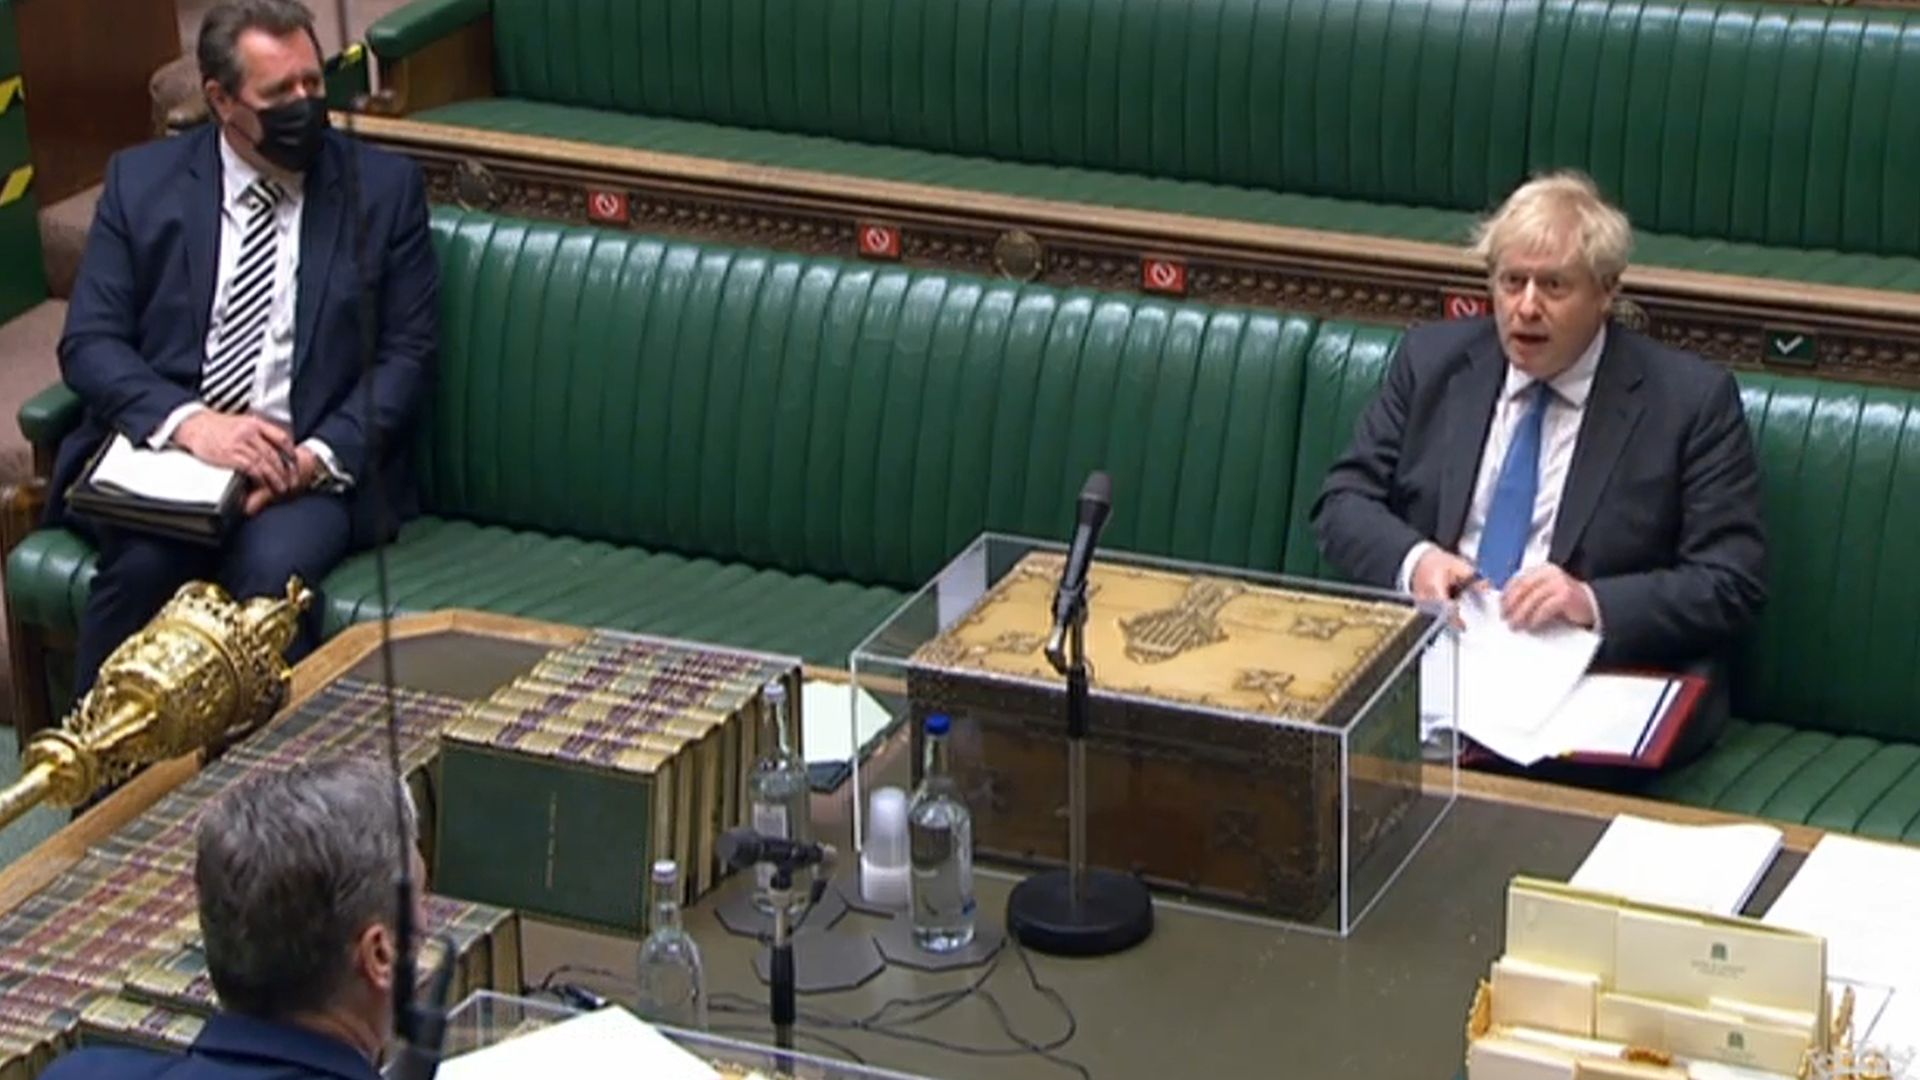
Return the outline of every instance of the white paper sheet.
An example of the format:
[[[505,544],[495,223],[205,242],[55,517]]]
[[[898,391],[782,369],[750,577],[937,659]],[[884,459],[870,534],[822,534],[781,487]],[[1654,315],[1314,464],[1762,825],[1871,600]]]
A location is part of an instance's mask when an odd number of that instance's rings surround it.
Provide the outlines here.
[[[235,474],[233,470],[207,464],[181,449],[152,450],[134,447],[125,435],[116,435],[93,472],[93,481],[96,486],[144,498],[212,508],[218,506]]]
[[[529,1077],[564,1077],[568,1080],[628,1080],[637,1076],[654,1080],[720,1080],[718,1071],[622,1008],[615,1006],[582,1015],[444,1062],[437,1071],[441,1080],[524,1080]]]
[[[804,759],[809,763],[852,761],[857,746],[866,746],[888,726],[891,718],[884,706],[870,694],[847,683],[808,679],[803,685],[802,711]],[[858,736],[851,721],[858,699]]]
[[[1892,996],[1866,1041],[1896,1052],[1920,1053],[1920,898],[1920,849],[1829,834],[1822,838],[1763,918],[1769,923],[1824,935],[1828,943],[1829,975],[1893,988]]]
[[[1639,900],[1728,916],[1738,914],[1777,855],[1784,837],[1780,830],[1760,823],[1707,826],[1671,824],[1623,814],[1615,818],[1569,882],[1575,886]]]
[[[1589,674],[1582,678],[1554,714],[1549,724],[1557,742],[1566,744],[1556,753],[1574,750],[1612,753],[1633,756],[1643,750],[1656,721],[1665,711],[1682,686],[1678,680],[1657,677],[1610,674]]]
[[[1525,766],[1565,749],[1547,724],[1584,674],[1598,647],[1599,637],[1591,631],[1563,624],[1532,633],[1511,629],[1499,613],[1500,594],[1490,589],[1469,591],[1458,604],[1462,625],[1457,649],[1458,730],[1505,758]]]

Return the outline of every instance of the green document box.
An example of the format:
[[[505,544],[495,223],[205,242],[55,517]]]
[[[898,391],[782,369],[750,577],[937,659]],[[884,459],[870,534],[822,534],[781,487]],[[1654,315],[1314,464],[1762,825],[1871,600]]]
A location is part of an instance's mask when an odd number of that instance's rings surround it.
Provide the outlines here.
[[[656,833],[668,818],[662,801],[672,789],[664,774],[562,763],[547,757],[463,741],[450,731],[441,748],[434,883],[435,892],[522,911],[559,921],[637,935],[644,933],[649,912],[646,875],[656,852]]]

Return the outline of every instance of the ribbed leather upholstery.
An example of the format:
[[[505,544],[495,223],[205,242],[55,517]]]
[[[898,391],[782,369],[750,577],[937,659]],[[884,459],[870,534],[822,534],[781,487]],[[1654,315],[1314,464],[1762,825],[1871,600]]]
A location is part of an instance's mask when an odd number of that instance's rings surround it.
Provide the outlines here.
[[[1797,248],[1920,255],[1920,106],[1920,13],[1870,9],[1835,10],[1815,5],[1759,5],[1700,0],[1545,0],[1535,60],[1529,163],[1535,167],[1581,166],[1621,203],[1640,228]]]
[[[1321,554],[1309,515],[1329,468],[1350,443],[1357,419],[1376,394],[1402,333],[1398,328],[1328,321],[1321,326],[1308,353],[1299,442],[1295,456],[1294,491],[1286,549],[1286,573],[1307,577],[1334,578],[1339,575]]]
[[[1797,378],[1742,374],[1742,393],[1760,457],[1769,534],[1770,596],[1766,613],[1740,666],[1734,711],[1747,717],[1842,733],[1920,741],[1920,568],[1915,562],[1920,534],[1920,393]]]
[[[425,502],[437,514],[871,583],[916,587],[983,528],[1061,537],[1070,529],[1075,494],[1091,467],[1112,472],[1117,499],[1108,537],[1119,547],[1236,564],[1278,567],[1285,533],[1302,362],[1312,327],[1303,319],[1018,285],[962,275],[681,243],[438,210],[433,223],[442,254],[445,364],[427,455]]]
[[[1637,223],[1640,262],[1685,269],[1887,289],[1920,290],[1920,107],[1920,13],[1696,0],[995,0],[493,0],[499,96],[422,112],[425,120],[874,177],[1446,243],[1462,242],[1472,215],[1492,206],[1532,171],[1569,165],[1591,172]],[[386,17],[374,40],[416,41],[447,3],[433,0]]]
[[[1282,564],[1309,320],[812,258],[689,244],[438,209],[432,224],[442,268],[442,369],[420,447],[426,517],[408,528],[390,552],[396,611],[462,606],[776,648],[834,664],[897,603],[984,529],[1064,538],[1081,481],[1096,466],[1112,473],[1116,499],[1107,542],[1132,550],[1273,569]],[[43,530],[15,550],[7,584],[24,618],[71,630],[91,579],[91,553],[69,533]],[[324,583],[330,629],[377,614],[372,566],[352,559]]]
[[[966,155],[1402,203],[1477,209],[1519,181],[1525,158],[1520,140],[1492,136],[1524,131],[1536,4],[1530,0],[1354,0],[1337,4],[1288,0],[756,0],[494,0],[497,88],[508,97]]]

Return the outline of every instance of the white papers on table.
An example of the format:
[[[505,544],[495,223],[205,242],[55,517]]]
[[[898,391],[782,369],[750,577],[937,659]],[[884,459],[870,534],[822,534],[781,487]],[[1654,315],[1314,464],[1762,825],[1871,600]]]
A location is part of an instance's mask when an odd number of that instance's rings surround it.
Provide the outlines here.
[[[234,470],[206,464],[184,450],[136,448],[123,434],[116,434],[92,473],[92,482],[97,488],[143,498],[213,508],[218,507],[235,476]]]
[[[1892,988],[1893,993],[1870,1031],[1855,1031],[1871,1045],[1894,1052],[1920,1052],[1920,901],[1920,849],[1829,834],[1818,843],[1764,917],[1764,922],[1823,935],[1827,940],[1828,973],[1834,978]],[[1862,1002],[1856,1000],[1856,1016],[1869,1016]]]
[[[803,684],[802,709],[802,749],[807,763],[852,761],[857,748],[869,746],[889,725],[891,717],[884,706],[869,693],[843,682],[808,680]]]
[[[718,1080],[720,1074],[712,1067],[624,1009],[614,1006],[567,1020],[446,1061],[438,1069],[441,1080],[520,1080],[535,1076],[566,1077],[570,1080],[621,1080],[644,1076],[652,1080]]]
[[[1774,860],[1784,839],[1781,830],[1762,824],[1676,825],[1623,814],[1616,817],[1568,883],[1577,887],[1654,903],[1728,916],[1739,913]]]
[[[1500,594],[1491,590],[1475,590],[1458,602],[1462,628],[1442,634],[1422,659],[1422,735],[1453,722],[1457,707],[1458,729],[1496,754],[1525,766],[1545,758],[1580,751],[1635,756],[1645,748],[1655,726],[1681,690],[1680,681],[1661,677],[1585,674],[1601,639],[1591,631],[1563,624],[1533,633],[1511,629],[1499,614]]]

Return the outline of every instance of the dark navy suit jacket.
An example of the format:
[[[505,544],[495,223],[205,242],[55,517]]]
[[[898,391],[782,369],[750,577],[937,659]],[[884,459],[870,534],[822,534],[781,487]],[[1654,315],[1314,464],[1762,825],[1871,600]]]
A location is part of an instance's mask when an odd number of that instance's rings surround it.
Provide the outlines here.
[[[1620,665],[1682,666],[1730,645],[1756,618],[1766,596],[1765,547],[1757,460],[1736,384],[1728,371],[1613,324],[1597,369],[1552,532],[1549,561],[1592,585],[1605,629],[1599,662]],[[1423,538],[1452,550],[1463,532],[1479,462],[1507,365],[1492,318],[1434,323],[1407,332],[1379,393],[1359,419],[1349,450],[1330,468],[1312,517],[1328,561],[1361,583],[1392,589],[1405,552]]]
[[[305,178],[299,254],[291,407],[294,440],[319,437],[356,482],[354,534],[360,545],[375,539],[368,472],[375,427],[386,451],[381,462],[391,522],[403,520],[418,508],[411,465],[411,422],[430,383],[437,352],[437,266],[431,246],[424,187],[418,167],[404,157],[353,143],[337,132],[328,132],[321,156]],[[64,522],[64,493],[109,432],[118,430],[137,442],[147,439],[176,407],[196,399],[218,267],[222,187],[217,126],[205,125],[194,132],[124,150],[112,158],[58,350],[63,379],[86,405],[82,424],[63,441],[55,465],[47,520]],[[360,286],[368,286],[372,326],[371,419],[363,399]],[[347,212],[349,156],[356,157],[365,259],[358,266]]]
[[[223,1012],[210,1020],[185,1056],[130,1049],[82,1049],[60,1058],[42,1076],[42,1080],[305,1080],[310,1077],[331,1080],[380,1080],[372,1064],[354,1048],[331,1038],[297,1027]]]

